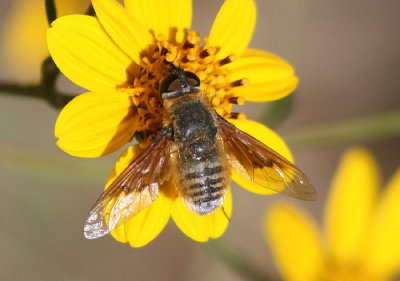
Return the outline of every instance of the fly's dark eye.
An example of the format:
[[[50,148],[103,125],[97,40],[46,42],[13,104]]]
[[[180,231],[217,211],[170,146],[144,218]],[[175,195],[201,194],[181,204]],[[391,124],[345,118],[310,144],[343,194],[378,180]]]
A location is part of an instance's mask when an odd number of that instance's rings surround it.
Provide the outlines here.
[[[176,79],[172,81],[169,85],[167,89],[167,92],[171,92],[179,90],[182,86],[181,85],[181,81],[178,79]]]
[[[187,72],[179,71],[174,71],[174,72],[165,77],[161,82],[159,89],[159,93],[162,95],[168,93],[176,93],[171,95],[165,95],[165,97],[171,97],[181,95],[185,93],[193,93],[198,91],[198,86],[200,85],[200,81],[198,77],[194,73],[186,71]]]
[[[161,94],[177,90],[179,89],[181,85],[180,81],[176,75],[174,74],[170,74],[163,79],[159,88],[159,90],[160,94]],[[175,89],[171,89],[171,86],[176,87]]]
[[[196,74],[195,74],[191,72],[186,71],[185,74],[187,78],[187,80],[190,86],[195,87],[199,86],[200,85],[200,81]]]

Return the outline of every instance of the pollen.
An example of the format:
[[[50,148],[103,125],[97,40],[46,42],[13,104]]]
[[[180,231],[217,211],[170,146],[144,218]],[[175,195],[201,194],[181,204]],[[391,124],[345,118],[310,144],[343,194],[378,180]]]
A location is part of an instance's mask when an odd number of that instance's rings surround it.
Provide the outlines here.
[[[248,80],[244,78],[234,81],[230,81],[230,72],[222,66],[234,62],[235,58],[233,54],[221,59],[216,59],[217,49],[208,45],[207,38],[200,39],[199,35],[195,31],[190,31],[185,41],[180,44],[172,43],[161,36],[158,36],[156,46],[152,54],[142,58],[138,68],[138,73],[132,82],[127,83],[122,90],[126,91],[131,95],[133,103],[136,107],[139,115],[139,119],[136,130],[136,137],[140,137],[142,148],[146,147],[155,136],[159,133],[163,126],[163,114],[162,99],[158,92],[159,84],[162,79],[169,73],[168,65],[173,64],[196,74],[200,80],[200,88],[206,96],[218,114],[225,118],[230,118],[241,119],[245,118],[244,114],[231,113],[232,105],[243,105],[245,102],[245,98],[240,96],[235,96],[232,89],[235,87],[247,86]]]

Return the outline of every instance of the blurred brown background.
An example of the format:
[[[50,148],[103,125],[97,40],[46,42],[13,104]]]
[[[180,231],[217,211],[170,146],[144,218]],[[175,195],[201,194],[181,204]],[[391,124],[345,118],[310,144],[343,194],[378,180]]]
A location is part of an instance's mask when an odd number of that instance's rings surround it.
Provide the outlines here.
[[[133,249],[108,237],[93,241],[84,240],[82,230],[83,222],[90,207],[100,193],[119,153],[100,159],[78,159],[64,153],[56,147],[53,130],[59,112],[41,101],[0,95],[0,280],[246,280],[221,261],[208,254],[201,245],[184,236],[171,220],[163,232],[151,244],[139,249]],[[257,0],[258,16],[256,29],[250,46],[275,53],[289,61],[295,68],[300,80],[291,114],[276,130],[283,135],[292,129],[330,121],[398,110],[400,105],[400,2],[396,0],[377,1],[373,0],[299,1],[282,0],[278,1]],[[233,184],[234,211],[231,222],[221,241],[229,245],[234,251],[269,275],[277,276],[269,251],[261,232],[263,213],[269,202],[284,197],[279,195],[264,197],[249,193]],[[327,189],[341,153],[353,143],[312,148],[292,148],[297,163],[313,181],[319,193],[318,201],[310,203],[298,202],[320,219]],[[391,139],[362,143],[376,155],[386,179],[400,166],[400,139]],[[205,37],[223,0],[193,0],[193,28]],[[249,118],[261,121],[265,105],[247,103],[244,110]],[[13,1],[0,0],[0,23],[7,13]],[[81,91],[62,78],[61,87],[70,87],[77,92]],[[2,66],[0,80],[10,79],[6,68]]]

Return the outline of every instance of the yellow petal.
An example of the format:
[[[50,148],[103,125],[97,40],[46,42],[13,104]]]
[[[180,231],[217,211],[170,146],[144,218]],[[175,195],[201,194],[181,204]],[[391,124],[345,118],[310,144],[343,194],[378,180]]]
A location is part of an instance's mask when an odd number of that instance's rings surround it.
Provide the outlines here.
[[[137,114],[128,95],[116,93],[101,94],[89,92],[75,97],[61,112],[57,120],[55,128],[55,136],[58,140],[57,145],[64,151],[74,156],[83,157],[99,157],[113,152],[120,148],[128,142],[134,134],[138,118]]]
[[[147,29],[134,19],[132,15],[125,10],[116,0],[93,0],[92,2],[93,6],[101,24],[113,40],[131,59],[139,64],[141,55],[148,49],[153,42],[153,39]]]
[[[94,17],[79,15],[70,15],[58,19],[52,23],[52,28],[47,30],[47,44],[51,55],[56,64],[60,69],[62,73],[76,84],[91,91],[104,92],[115,90],[117,86],[122,85],[127,81],[128,77],[127,69],[132,62],[111,40],[99,23]]]
[[[17,0],[10,2],[11,6],[2,22],[2,34],[0,50],[0,59],[2,66],[8,70],[2,73],[2,79],[24,82],[35,82],[40,80],[40,66],[45,57],[49,55],[46,45],[46,40],[45,36],[48,25],[43,1],[31,0]],[[68,1],[62,0],[55,0],[58,16],[75,13],[83,13],[89,5],[91,1],[73,0]]]
[[[289,149],[283,140],[276,134],[271,130],[262,124],[254,121],[248,120],[237,120],[232,119],[227,120],[241,130],[247,133],[277,152],[288,160],[293,162],[293,159]],[[234,170],[232,170],[232,179],[238,184],[251,192],[259,194],[271,194],[276,192],[260,186],[250,181],[243,177],[238,173]]]
[[[276,100],[286,96],[292,92],[296,87],[298,83],[298,79],[295,75],[293,67],[287,62],[275,55],[259,50],[251,49],[247,49],[239,59],[225,66],[231,73],[230,78],[231,82],[244,79],[248,80],[248,86],[233,87],[235,95],[245,97],[245,99],[249,101],[260,102]]]
[[[328,249],[334,259],[345,263],[359,257],[360,253],[360,246],[362,239],[366,234],[366,226],[370,217],[379,185],[380,177],[377,165],[372,155],[366,149],[360,148],[352,148],[343,155],[333,180],[325,208],[324,223]]]
[[[118,241],[124,243],[129,242],[131,247],[142,247],[154,239],[163,229],[169,220],[172,201],[166,196],[162,190],[160,190],[158,198],[149,206],[140,212],[127,222],[110,233]],[[106,189],[115,179],[138,155],[141,151],[138,144],[128,148],[123,152],[117,162],[115,167],[106,184]]]
[[[172,201],[161,191],[158,198],[149,206],[143,210],[135,216],[125,224],[125,236],[131,247],[141,247],[152,241],[156,237],[159,235],[166,225],[169,219],[171,211]]]
[[[388,280],[392,280],[394,278],[394,274],[400,272],[400,222],[399,218],[400,210],[400,169],[398,169],[388,184],[384,193],[374,214],[371,226],[365,234],[368,238],[365,249],[364,256],[366,260],[366,267],[380,276],[385,276]]]
[[[280,202],[282,203],[275,203],[266,210],[266,219],[264,225],[264,231],[266,239],[271,250],[276,264],[284,280],[292,281],[317,280],[321,273],[323,256],[317,228],[315,224],[309,216],[300,208],[292,204]]]
[[[222,59],[231,54],[234,54],[240,56],[246,48],[251,38],[255,26],[256,18],[256,7],[253,0],[226,0],[220,9],[210,31],[208,44],[211,46],[217,47],[219,50],[215,57]]]
[[[192,239],[199,242],[206,242],[210,238],[216,239],[223,234],[228,225],[232,210],[232,202],[231,193],[229,189],[227,192],[223,207],[218,208],[212,213],[208,215],[200,215],[190,210],[184,205],[179,197],[177,197],[173,205],[172,212],[172,218],[183,233]]]
[[[191,0],[125,0],[124,2],[127,10],[145,27],[154,33],[155,36],[162,35],[167,39],[173,42],[181,42],[185,39],[191,24],[192,12],[192,5]]]

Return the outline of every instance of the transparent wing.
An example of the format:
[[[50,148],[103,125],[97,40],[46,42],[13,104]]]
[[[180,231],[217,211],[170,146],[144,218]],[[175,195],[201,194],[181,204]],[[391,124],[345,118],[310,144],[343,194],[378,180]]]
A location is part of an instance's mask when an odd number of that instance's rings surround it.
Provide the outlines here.
[[[256,139],[244,132],[240,130],[226,120],[219,116],[219,123],[228,159],[232,167],[243,177],[261,186],[286,195],[304,200],[310,201],[316,199],[316,193],[314,188],[308,179],[306,175],[295,166],[279,154]]]
[[[157,198],[159,185],[166,181],[171,173],[163,173],[168,159],[171,135],[171,130],[168,128],[162,131],[147,148],[138,155],[131,163],[114,181],[104,192],[99,198],[91,209],[84,225],[84,234],[87,239],[93,239],[101,237],[107,234],[131,218],[145,208]]]

